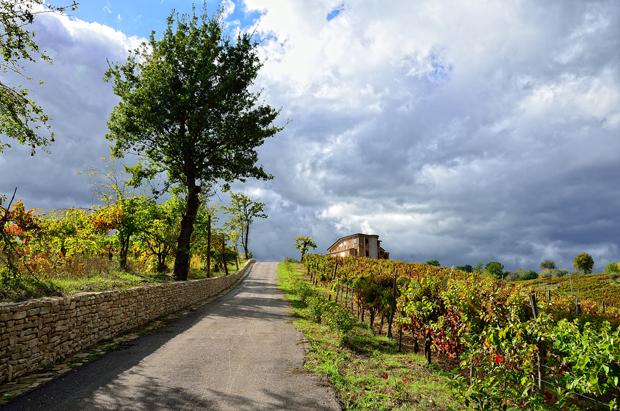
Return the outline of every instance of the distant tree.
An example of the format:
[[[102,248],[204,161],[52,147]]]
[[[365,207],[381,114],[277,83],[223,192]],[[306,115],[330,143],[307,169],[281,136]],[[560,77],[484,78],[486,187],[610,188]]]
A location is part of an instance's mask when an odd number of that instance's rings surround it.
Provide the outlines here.
[[[313,239],[308,236],[297,235],[295,243],[295,247],[300,251],[300,261],[303,262],[307,253],[310,248],[315,249],[317,246]]]
[[[593,264],[594,266],[594,261],[591,255],[585,252],[583,252],[575,256],[573,263],[574,268],[576,272],[580,272],[584,274],[588,274],[592,272]]]
[[[52,5],[43,0],[18,1],[14,0],[0,0],[0,73],[12,72],[23,78],[30,80],[24,72],[21,62],[26,61],[34,62],[39,61],[52,62],[51,58],[43,51],[39,47],[35,40],[35,34],[31,28],[36,16],[45,13],[60,12],[77,9],[77,3],[73,1],[70,5],[61,7]],[[39,104],[28,97],[28,89],[18,86],[11,86],[0,80],[0,136],[5,135],[21,144],[30,145],[32,155],[37,147],[48,145],[54,139],[54,135],[49,125],[48,118]],[[11,144],[0,141],[0,153]],[[47,136],[40,134],[42,128],[47,130]]]
[[[252,222],[257,218],[268,218],[264,211],[265,204],[260,202],[254,201],[248,196],[241,193],[230,193],[231,201],[229,205],[223,208],[231,215],[232,225],[240,228],[241,236],[241,242],[244,252],[245,259],[249,259],[249,233]]]
[[[268,105],[260,105],[260,92],[254,91],[253,84],[261,67],[258,46],[251,33],[240,33],[234,41],[226,37],[223,19],[208,16],[206,10],[198,16],[194,8],[190,16],[171,13],[167,20],[167,28],[159,40],[153,32],[148,41],[130,54],[125,64],[111,66],[106,73],[106,79],[113,82],[113,91],[121,99],[110,115],[107,138],[113,142],[113,154],[121,157],[126,153],[139,153],[142,157],[142,166],[134,169],[138,181],[165,173],[171,183],[183,186],[185,193],[185,208],[178,237],[174,271],[175,280],[187,280],[191,255],[191,240],[202,194],[217,182],[227,183],[248,178],[270,179],[270,175],[258,164],[257,148],[282,129],[273,124],[279,112]]]
[[[441,265],[439,261],[436,259],[431,259],[433,260],[429,260],[425,263],[428,265],[435,266],[439,266]]]
[[[493,276],[499,279],[503,279],[504,275],[504,266],[500,262],[492,261],[485,265],[485,271],[492,275]]]
[[[541,262],[540,267],[543,270],[553,270],[557,268],[555,262],[551,260],[548,259]]]
[[[471,265],[467,264],[462,266],[457,266],[456,269],[466,272],[471,273],[473,272],[473,268]]]

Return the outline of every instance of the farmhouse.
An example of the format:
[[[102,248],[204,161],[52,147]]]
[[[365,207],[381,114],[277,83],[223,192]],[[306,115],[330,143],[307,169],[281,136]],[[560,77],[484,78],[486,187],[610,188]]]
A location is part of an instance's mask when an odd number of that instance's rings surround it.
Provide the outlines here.
[[[384,250],[380,245],[381,241],[378,239],[379,235],[373,235],[358,233],[339,238],[327,250],[329,255],[335,255],[340,257],[351,256],[368,257],[378,259],[389,259],[389,253]]]

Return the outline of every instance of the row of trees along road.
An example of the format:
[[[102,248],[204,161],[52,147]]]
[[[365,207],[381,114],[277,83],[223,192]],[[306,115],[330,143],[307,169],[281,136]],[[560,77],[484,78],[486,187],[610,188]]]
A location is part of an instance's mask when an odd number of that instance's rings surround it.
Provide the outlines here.
[[[167,27],[161,38],[156,38],[155,33],[137,49],[130,52],[126,62],[111,64],[104,77],[112,83],[114,93],[121,99],[109,117],[107,139],[111,141],[113,156],[121,158],[128,154],[139,156],[140,162],[130,169],[135,185],[164,175],[168,187],[175,187],[183,192],[183,212],[177,239],[174,272],[175,280],[187,280],[191,253],[191,239],[204,196],[218,184],[223,184],[225,189],[234,181],[244,181],[248,178],[265,179],[273,178],[258,163],[257,148],[282,129],[274,124],[279,111],[261,102],[260,93],[250,90],[261,66],[257,50],[257,43],[250,34],[240,33],[233,40],[225,34],[221,17],[207,15],[206,2],[199,14],[193,6],[191,14],[171,13],[167,20]],[[2,95],[0,107],[0,132],[34,148],[48,143],[50,139],[41,136],[38,129],[47,125],[47,118],[37,104],[26,98],[27,92],[0,84]],[[2,70],[12,69],[19,72],[19,60],[50,59],[40,52],[28,27],[36,15],[31,6],[18,7],[10,0],[0,0],[0,22],[3,32],[1,47],[3,59]],[[233,196],[231,209],[242,210],[232,222],[241,229],[242,244],[247,258],[249,227],[253,219],[264,216],[262,207],[249,203],[242,197]],[[126,261],[129,240],[134,232],[119,233],[121,245],[121,261]],[[47,6],[51,12],[62,12],[66,8]],[[119,203],[131,202],[135,199],[119,199]],[[31,4],[40,6],[44,1],[36,0]]]

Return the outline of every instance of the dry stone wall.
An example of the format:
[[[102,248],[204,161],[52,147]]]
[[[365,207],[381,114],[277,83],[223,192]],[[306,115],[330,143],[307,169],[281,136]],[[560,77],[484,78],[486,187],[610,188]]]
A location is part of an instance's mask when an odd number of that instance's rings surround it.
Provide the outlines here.
[[[146,286],[127,290],[77,294],[73,296],[44,298],[17,303],[0,304],[0,384],[50,365],[96,343],[113,337],[121,333],[143,325],[157,318],[191,306],[217,294],[234,285],[252,265],[253,260],[240,271],[230,276]]]

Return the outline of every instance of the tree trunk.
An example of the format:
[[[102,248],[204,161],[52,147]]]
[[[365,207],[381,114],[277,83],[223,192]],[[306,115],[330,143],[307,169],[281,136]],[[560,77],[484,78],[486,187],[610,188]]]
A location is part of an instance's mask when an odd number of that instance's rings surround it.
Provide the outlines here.
[[[212,215],[208,214],[207,219],[207,243],[206,272],[206,276],[208,279],[211,275],[211,216]]]
[[[227,276],[229,275],[227,266],[226,255],[226,241],[224,236],[222,239],[222,263],[224,268],[225,276]]]
[[[129,248],[129,243],[130,237],[128,236],[124,235],[120,236],[120,245],[119,266],[121,270],[126,271],[128,267],[127,260]]]
[[[166,257],[162,254],[161,254],[157,256],[158,258],[157,272],[160,273],[164,273],[168,270],[167,269],[165,262]]]
[[[191,236],[193,232],[194,224],[200,202],[199,196],[200,188],[192,184],[188,189],[188,194],[186,208],[181,223],[181,228],[177,244],[177,249],[174,267],[174,278],[178,281],[185,281],[188,277],[191,254],[190,248],[191,242]]]
[[[245,237],[243,240],[244,255],[246,260],[249,259],[249,253],[248,246],[249,240],[248,242],[249,230],[249,223],[247,223],[245,229]]]

